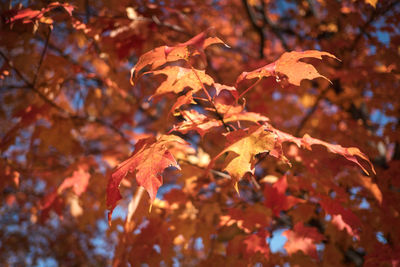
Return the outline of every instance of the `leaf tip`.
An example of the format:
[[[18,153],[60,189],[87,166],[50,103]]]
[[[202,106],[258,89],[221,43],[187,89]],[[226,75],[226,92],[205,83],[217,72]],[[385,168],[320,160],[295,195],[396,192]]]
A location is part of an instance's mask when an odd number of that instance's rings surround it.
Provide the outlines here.
[[[369,172],[362,166],[361,165],[360,163],[359,165],[364,172],[369,176]]]
[[[375,169],[373,165],[371,164],[372,171],[374,174],[375,176],[377,174]]]
[[[240,194],[238,186],[238,182],[235,182],[234,186],[235,190],[237,193],[240,198]]]

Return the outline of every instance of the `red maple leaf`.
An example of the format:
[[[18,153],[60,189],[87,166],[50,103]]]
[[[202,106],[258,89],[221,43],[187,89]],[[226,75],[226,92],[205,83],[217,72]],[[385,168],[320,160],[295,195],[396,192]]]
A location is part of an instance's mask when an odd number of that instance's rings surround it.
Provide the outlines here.
[[[280,211],[284,211],[289,209],[298,203],[305,201],[303,200],[292,196],[288,196],[285,194],[287,187],[287,180],[286,176],[284,176],[272,185],[267,184],[265,185],[264,192],[265,199],[264,204],[269,208],[271,208],[275,216],[279,215]]]
[[[298,222],[293,228],[293,230],[287,230],[282,234],[288,238],[288,240],[285,244],[284,247],[288,253],[290,255],[299,251],[303,251],[307,255],[309,255],[314,258],[318,258],[315,243],[318,243],[324,240],[324,236],[318,232],[316,228],[312,227],[308,227],[304,226],[302,222]]]
[[[313,65],[300,61],[301,59],[306,58],[313,58],[322,59],[322,56],[325,56],[337,59],[335,56],[327,52],[323,52],[315,50],[310,50],[306,51],[300,52],[295,51],[289,52],[284,53],[278,60],[272,63],[252,71],[248,72],[244,72],[237,78],[236,85],[242,81],[256,78],[260,79],[266,77],[281,75],[288,77],[288,82],[296,86],[300,86],[300,82],[304,79],[310,79],[310,80],[321,77],[328,80],[325,76],[321,75],[314,67]]]
[[[187,143],[178,137],[173,135],[163,136],[159,139],[152,137],[139,140],[135,147],[135,150],[131,157],[120,164],[110,177],[107,188],[107,206],[109,210],[109,223],[111,223],[111,215],[117,203],[122,197],[119,191],[119,185],[128,172],[134,172],[135,174],[137,183],[146,189],[149,194],[152,201],[155,199],[158,189],[162,184],[162,177],[161,175],[165,168],[173,166],[179,169],[179,166],[172,155],[167,148],[167,143],[176,142]]]

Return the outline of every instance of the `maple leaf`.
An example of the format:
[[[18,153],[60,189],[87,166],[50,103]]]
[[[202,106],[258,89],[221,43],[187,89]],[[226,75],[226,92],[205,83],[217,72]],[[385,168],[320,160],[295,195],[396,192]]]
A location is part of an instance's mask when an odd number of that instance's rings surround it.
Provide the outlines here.
[[[192,130],[194,130],[203,137],[207,132],[209,130],[214,127],[218,127],[222,125],[221,121],[210,118],[205,115],[200,113],[195,110],[186,110],[181,112],[185,120],[179,124],[175,125],[171,131],[178,131],[184,134]]]
[[[239,76],[236,81],[236,85],[243,81],[244,80],[248,80],[256,78],[260,79],[264,77],[268,77],[276,75],[275,74],[275,72],[276,62],[274,62],[262,67],[252,71],[248,72],[242,72]]]
[[[7,19],[6,23],[13,23],[19,20],[20,20],[24,23],[28,23],[33,21],[32,20],[36,18],[40,18],[42,15],[42,13],[38,10],[33,10],[29,8],[25,8],[27,9],[24,9],[16,11],[16,14],[8,20]]]
[[[178,98],[172,107],[169,113],[170,114],[174,114],[175,110],[179,109],[182,105],[193,104],[195,104],[195,101],[194,103],[192,92],[188,91],[186,94],[179,97]]]
[[[50,211],[53,210],[62,218],[62,210],[64,206],[64,200],[60,196],[66,189],[71,188],[76,195],[79,196],[84,192],[85,192],[89,182],[90,174],[84,169],[86,168],[79,167],[78,170],[74,171],[72,176],[65,178],[61,185],[57,187],[57,189],[48,194],[40,200],[39,207],[41,211],[41,220],[45,221],[49,216]]]
[[[195,55],[196,53],[203,54],[203,50],[209,46],[213,44],[218,44],[218,43],[227,45],[223,41],[216,37],[207,37],[209,30],[201,33],[186,42],[178,44],[174,46],[164,46],[158,47],[146,53],[140,57],[137,63],[131,70],[131,84],[134,85],[139,77],[139,74],[144,67],[150,66],[150,70],[154,70],[168,62],[171,62],[181,60],[187,60],[191,55]],[[192,50],[189,48],[193,48]]]
[[[226,117],[224,117],[224,121],[227,122],[242,121],[246,121],[253,122],[258,124],[259,123],[268,122],[269,120],[269,118],[262,115],[258,113],[250,112],[239,112],[241,113],[236,113],[228,114],[228,116]]]
[[[41,222],[45,222],[49,217],[51,211],[54,211],[59,217],[61,219],[63,218],[62,213],[65,203],[63,199],[59,196],[57,191],[55,189],[54,191],[42,198],[39,203],[39,208],[41,211],[40,218]]]
[[[370,191],[372,195],[373,195],[380,205],[381,203],[382,205],[382,197],[383,199],[382,193],[377,184],[372,182],[371,178],[363,176],[359,176],[357,180],[357,182],[369,191]]]
[[[168,62],[177,61],[186,58],[187,51],[182,51],[186,48],[174,51],[174,53],[165,54],[165,50],[166,46],[162,46],[154,49],[142,55],[139,59],[137,63],[131,70],[131,84],[134,85],[139,77],[140,71],[147,66],[149,66],[150,70],[154,70]]]
[[[319,203],[325,212],[333,216],[332,223],[336,225],[340,230],[346,229],[348,233],[356,237],[358,229],[361,225],[360,219],[349,209],[342,206],[338,201],[327,196],[322,196],[321,194]],[[341,215],[337,216],[334,215]]]
[[[79,170],[73,172],[73,175],[65,179],[61,185],[58,188],[57,192],[62,192],[66,189],[68,188],[72,188],[74,193],[78,196],[79,196],[84,192],[85,192],[89,182],[90,176],[88,172],[81,168],[77,169]]]
[[[21,128],[25,127],[35,122],[40,116],[44,114],[49,110],[49,106],[47,105],[38,106],[34,105],[29,105],[29,106],[22,110],[16,113],[15,116],[20,118],[20,121],[13,127],[1,138],[0,145],[0,151],[2,151],[8,148],[8,146],[12,144],[14,140],[15,136]]]
[[[238,99],[239,95],[237,89],[235,87],[231,86],[223,85],[225,84],[214,83],[213,86],[216,91],[216,95],[218,95],[224,90],[229,91],[235,99]]]
[[[174,125],[172,131],[178,131],[184,134],[192,130],[196,131],[202,137],[211,129],[215,127],[219,127],[223,125],[221,121],[213,118],[208,117],[205,115],[200,113],[195,110],[185,110],[180,113],[184,118],[184,121]],[[224,114],[222,112],[220,113],[228,116],[224,117],[224,123],[239,121],[247,121],[252,122],[257,124],[260,122],[265,122],[269,120],[268,118],[257,113],[249,112],[232,113]],[[185,101],[186,97],[185,98],[181,101]],[[173,108],[175,110],[175,104]]]
[[[279,143],[288,142],[292,142],[296,144],[299,148],[303,147],[309,150],[313,150],[311,148],[312,145],[321,145],[325,147],[332,153],[341,155],[346,158],[346,159],[355,163],[369,176],[369,173],[361,164],[358,160],[356,156],[357,156],[368,162],[371,168],[373,173],[376,174],[376,172],[373,165],[365,154],[361,152],[358,148],[354,147],[349,147],[347,148],[340,145],[327,143],[327,142],[314,138],[306,134],[302,138],[298,138],[289,134],[276,129],[272,129],[277,136],[277,140]]]
[[[337,215],[333,215],[332,218],[331,223],[335,225],[341,231],[345,229],[347,232],[349,234],[354,237],[358,238],[358,234],[357,236],[356,231],[353,230],[351,226],[344,221],[342,215],[340,214],[335,214]]]
[[[240,259],[245,258],[243,259],[250,260],[259,253],[266,259],[270,258],[269,257],[270,251],[267,241],[266,241],[269,236],[269,232],[264,230],[260,230],[253,234],[242,236],[244,235],[236,235],[228,244],[226,251],[228,257],[236,256]],[[238,265],[242,266],[242,264]],[[249,264],[245,264],[245,266]]]
[[[224,150],[215,157],[210,163],[208,168],[211,168],[217,158],[228,151],[228,155],[225,160],[224,165],[225,165],[224,169],[230,174],[234,181],[236,190],[237,190],[237,182],[248,172],[253,172],[253,169],[256,155],[264,152],[268,152],[274,148],[275,140],[275,135],[267,130],[262,126],[253,126],[245,130],[241,129],[231,132],[226,135],[227,144]]]
[[[322,59],[322,56],[330,57],[338,60],[335,56],[329,53],[315,50],[308,50],[303,52],[299,52],[293,51],[288,53],[284,53],[279,59],[276,63],[275,72],[288,76],[288,82],[294,85],[300,86],[301,80],[306,79],[310,80],[321,77],[329,81],[329,79],[319,73],[318,72],[313,65],[306,63],[300,61],[300,59],[307,58],[313,58]]]
[[[172,92],[177,94],[183,91],[187,87],[192,88],[191,92],[192,94],[202,89],[202,83],[210,85],[214,82],[210,76],[206,74],[204,70],[195,70],[197,73],[197,77],[192,69],[185,68],[177,66],[168,66],[160,70],[154,71],[153,74],[156,75],[162,74],[167,76],[166,80],[160,84],[156,91],[150,98],[150,99],[157,96]]]
[[[2,247],[0,257],[6,265],[24,265],[27,260],[20,256],[35,251],[35,259],[49,257],[59,265],[100,265],[105,261],[114,266],[171,265],[228,266],[271,266],[288,264],[292,266],[399,265],[400,156],[399,85],[399,1],[357,0],[286,1],[290,6],[271,13],[279,1],[248,0],[236,1],[97,1],[88,8],[81,0],[74,15],[72,6],[53,1],[4,1],[0,12],[3,24],[0,41],[0,170]],[[124,190],[136,190],[126,208],[126,220],[117,219],[104,235],[98,235],[103,217],[102,193],[117,203]],[[301,113],[308,110],[315,115],[308,123],[313,126],[311,136],[293,136],[267,127],[269,121],[286,129],[293,129]],[[190,141],[194,148],[178,142],[167,142],[167,137],[149,139],[123,158],[119,157],[131,149],[130,141],[155,136],[176,124],[177,135]],[[262,189],[246,186],[241,190],[242,198],[232,194],[231,182],[248,177],[257,170]],[[267,239],[269,231],[287,230],[286,252],[271,251]],[[186,36],[208,25],[215,25],[223,37],[236,47],[230,51],[219,45],[223,42],[213,35],[212,28],[195,36]],[[302,46],[323,49],[344,60],[343,64],[337,64],[333,57],[318,51],[284,53],[283,49],[301,49]],[[154,211],[148,212],[149,193],[134,180],[141,175],[156,197],[152,204]],[[97,246],[90,246],[92,237],[111,240],[110,251],[98,251]],[[268,155],[278,156],[279,161],[264,157],[267,153],[257,154],[265,148],[257,142],[264,138],[275,145]],[[360,164],[373,175],[373,168],[363,153],[369,151],[380,176],[371,178],[358,168]],[[127,160],[131,160],[121,165],[110,195],[106,190],[114,172],[107,169]],[[164,169],[160,162],[183,162],[182,171]],[[145,74],[147,78],[133,91],[127,87],[129,78],[134,82]],[[296,162],[285,178],[279,174],[287,170],[285,154]],[[157,198],[158,185],[169,176],[162,200]],[[206,177],[204,172],[212,159],[217,166],[210,171],[214,177]],[[49,223],[40,226],[36,221],[57,214]],[[133,57],[137,63],[130,77],[126,77],[132,66],[127,62]],[[269,25],[275,34],[264,38],[263,31]],[[273,61],[261,62],[254,56],[276,57]],[[38,203],[37,196],[43,193],[43,185],[51,188]],[[332,141],[351,136],[339,146]],[[326,92],[328,82],[322,75],[335,80]],[[353,140],[359,149],[344,147]],[[57,244],[56,255],[51,255],[53,244]],[[328,241],[320,245],[321,233]],[[298,84],[313,87],[293,89]],[[60,220],[69,205],[69,215]],[[207,56],[211,44],[218,44]],[[155,100],[142,103],[149,95]],[[167,118],[171,112],[177,118]],[[367,210],[360,202],[369,204]],[[271,139],[262,135],[271,133]]]
[[[290,196],[286,196],[287,183],[287,179],[286,175],[282,177],[272,185],[266,184],[264,190],[264,194],[265,198],[264,205],[272,210],[275,216],[279,216],[280,211],[285,211],[291,208],[298,203],[303,202],[305,200]]]
[[[33,10],[29,8],[17,10],[11,10],[7,13],[9,13],[13,15],[6,20],[6,24],[10,23],[11,24],[16,23],[14,22],[20,21],[23,23],[31,23],[35,22],[35,20],[41,19],[44,15],[46,13],[56,8],[61,7],[65,9],[69,15],[70,16],[72,16],[72,11],[74,10],[74,6],[67,3],[52,2],[46,7],[48,8],[44,8],[39,11],[40,10]]]
[[[138,185],[144,187],[147,191],[152,201],[155,199],[158,189],[162,184],[162,177],[161,175],[165,168],[173,166],[179,169],[179,166],[173,156],[168,150],[167,145],[173,142],[183,143],[187,143],[177,136],[171,135],[164,135],[157,140],[154,136],[149,138],[139,140],[135,146],[135,151],[129,158],[117,166],[116,170],[114,171],[109,180],[107,188],[107,206],[109,210],[109,223],[111,223],[111,215],[117,203],[122,197],[119,191],[119,185],[128,172],[135,172],[135,175]]]
[[[374,244],[370,252],[366,255],[365,259],[364,266],[368,267],[383,266],[387,266],[398,267],[400,264],[400,246],[398,245],[393,246],[389,244],[385,244],[378,243]]]
[[[240,83],[241,81],[256,78],[260,79],[264,77],[268,77],[280,75],[284,75],[288,78],[288,82],[294,85],[299,86],[301,81],[305,79],[309,79],[310,80],[321,77],[329,81],[329,79],[322,75],[317,71],[313,65],[300,61],[301,59],[306,58],[313,58],[322,59],[322,56],[325,56],[337,59],[335,56],[329,53],[315,50],[308,50],[301,52],[293,51],[284,53],[278,60],[273,63],[267,65],[250,72],[244,72],[237,78],[236,84]]]
[[[259,231],[258,233],[249,235],[249,236],[245,238],[243,242],[246,247],[245,252],[246,252],[245,256],[246,255],[252,256],[258,252],[262,254],[267,260],[270,252],[269,247],[266,241],[267,237],[269,237],[269,233],[266,231]]]
[[[175,49],[182,47],[192,47],[199,53],[203,53],[203,50],[207,47],[213,44],[219,44],[217,43],[223,44],[228,47],[222,40],[217,37],[208,37],[213,28],[212,26],[205,31],[195,36],[189,40],[183,43],[178,44],[172,47],[170,47],[166,46],[165,53],[168,54]]]
[[[262,205],[257,203],[256,205],[250,206],[245,209],[235,208],[230,208],[228,214],[220,217],[220,226],[224,225],[229,226],[236,223],[237,227],[242,230],[246,233],[252,233],[255,229],[267,227],[271,221],[271,211],[267,209]]]
[[[319,233],[317,229],[313,227],[308,227],[304,226],[302,222],[298,222],[293,228],[293,230],[287,230],[283,232],[283,235],[287,237],[288,239],[284,246],[284,247],[290,256],[298,251],[302,251],[306,254],[316,259],[318,259],[315,243],[319,243],[325,239],[323,235]]]

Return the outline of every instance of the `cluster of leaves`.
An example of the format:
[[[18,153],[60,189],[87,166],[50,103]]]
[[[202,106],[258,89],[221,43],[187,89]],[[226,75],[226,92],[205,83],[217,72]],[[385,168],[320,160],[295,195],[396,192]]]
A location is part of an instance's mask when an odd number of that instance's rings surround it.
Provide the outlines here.
[[[218,2],[142,1],[114,4],[104,1],[83,1],[40,3],[27,7],[3,5],[0,47],[0,77],[2,85],[0,113],[1,127],[0,143],[1,237],[0,261],[10,265],[16,264],[137,266],[146,263],[151,266],[168,265],[178,262],[183,265],[249,266],[256,264],[271,266],[288,264],[305,266],[396,265],[400,263],[400,235],[396,226],[400,221],[399,166],[400,158],[399,121],[398,72],[399,68],[398,1],[298,1],[294,3],[262,0]],[[286,240],[281,248],[276,245],[277,238]],[[382,40],[384,33],[390,36],[389,42]]]

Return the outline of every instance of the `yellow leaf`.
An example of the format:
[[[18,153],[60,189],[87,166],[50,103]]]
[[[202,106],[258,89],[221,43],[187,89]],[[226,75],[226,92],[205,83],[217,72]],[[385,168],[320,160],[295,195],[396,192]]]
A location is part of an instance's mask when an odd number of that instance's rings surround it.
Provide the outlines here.
[[[369,4],[375,8],[376,8],[376,3],[377,5],[378,0],[365,0],[365,3]]]
[[[228,152],[228,155],[225,159],[225,165],[224,169],[230,174],[236,184],[247,172],[253,172],[254,163],[256,155],[265,152],[270,151],[274,148],[275,142],[275,134],[265,130],[263,126],[254,126],[245,131],[241,129],[230,133],[227,136],[227,146],[222,152],[213,159],[209,166],[210,169],[216,159],[220,157],[224,153]],[[238,189],[235,186],[235,188],[238,193]]]

